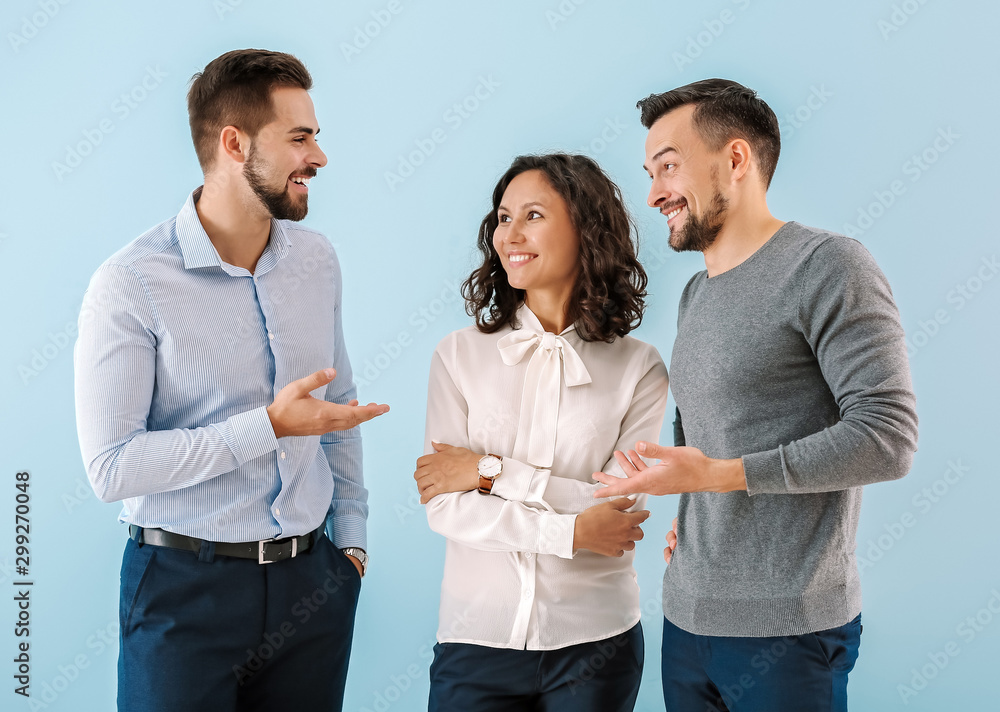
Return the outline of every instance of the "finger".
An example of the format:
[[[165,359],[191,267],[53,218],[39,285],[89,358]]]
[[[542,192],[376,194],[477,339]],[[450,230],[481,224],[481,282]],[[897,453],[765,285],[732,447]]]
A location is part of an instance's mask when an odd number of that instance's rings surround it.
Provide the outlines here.
[[[631,551],[635,549],[635,545],[634,541],[628,541],[624,546],[624,550],[627,551]]]
[[[676,537],[669,533],[668,533],[666,537],[666,541],[669,548],[673,549],[676,545]]]
[[[647,510],[639,510],[641,511],[627,513],[633,522],[633,526],[637,526],[643,523],[650,516],[651,512]]]
[[[594,494],[594,498],[603,498],[617,496],[621,494],[616,488],[623,479],[601,472],[595,472],[592,476],[595,481],[608,486],[596,490]]]
[[[614,451],[614,456],[619,465],[621,466],[627,476],[638,472],[635,466],[623,452],[619,451]]]
[[[346,405],[353,406],[359,405],[359,401],[356,399],[352,400]]]
[[[656,444],[643,441],[636,442],[636,449],[641,456],[652,459],[662,459],[672,448]]]
[[[634,541],[642,540],[644,537],[644,531],[640,527],[636,526],[632,528],[634,531],[632,533]]]
[[[664,549],[664,559],[666,563],[669,563],[671,559],[672,555],[672,551],[669,547]]]
[[[673,520],[672,525],[672,529],[675,534],[677,533],[678,525],[678,519],[676,516]]]
[[[636,470],[640,472],[648,468],[646,464],[635,450],[630,450],[628,454],[628,458],[633,464]]]
[[[602,473],[595,473],[594,478],[608,486],[597,490],[594,494],[595,498],[617,497],[623,495],[635,494],[641,492],[641,482],[634,479],[620,478]],[[628,499],[629,506],[635,502]]]
[[[611,500],[608,504],[610,507],[619,511],[624,511],[634,504],[634,501],[626,497],[622,497]],[[629,513],[630,518],[635,513]]]
[[[437,442],[432,440],[431,442],[432,446],[436,452],[440,452],[452,446],[446,444]]]
[[[301,396],[314,390],[331,382],[336,377],[336,370],[333,368],[326,368],[315,372],[303,378],[292,382],[296,384],[296,389]]]

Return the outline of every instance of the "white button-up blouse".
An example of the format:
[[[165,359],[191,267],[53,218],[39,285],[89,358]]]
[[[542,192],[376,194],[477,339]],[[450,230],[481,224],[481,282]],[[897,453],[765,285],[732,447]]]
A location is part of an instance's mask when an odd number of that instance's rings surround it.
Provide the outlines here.
[[[639,594],[631,551],[618,558],[573,549],[575,518],[581,511],[602,501],[593,499],[595,470],[625,476],[613,456],[614,449],[629,450],[639,440],[658,441],[669,389],[666,369],[655,347],[630,337],[618,338],[612,343],[583,341],[572,326],[558,335],[545,332],[535,315],[523,305],[517,314],[521,327],[484,335],[471,326],[447,335],[435,349],[430,370],[425,452],[432,453],[431,440],[503,457],[503,472],[494,482],[493,494],[485,496],[475,491],[439,495],[425,505],[430,528],[448,538],[437,640],[515,649],[548,650],[612,637],[633,627],[640,618]],[[642,509],[646,498],[641,495],[632,509]]]

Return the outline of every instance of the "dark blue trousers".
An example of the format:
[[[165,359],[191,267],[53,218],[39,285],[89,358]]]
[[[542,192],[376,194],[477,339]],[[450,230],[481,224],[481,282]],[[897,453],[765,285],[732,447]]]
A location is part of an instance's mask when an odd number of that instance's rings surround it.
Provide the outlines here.
[[[859,614],[855,619],[840,627],[802,635],[781,637],[723,637],[694,635],[681,629],[664,618],[661,666],[666,712],[847,712],[847,681],[858,657],[862,626]]]
[[[631,712],[637,699],[644,657],[644,645],[641,624],[637,624],[629,631],[605,640],[575,645],[549,651],[515,650],[460,643],[435,644],[430,674],[429,712],[609,712]]]
[[[308,551],[292,559],[264,565],[251,560],[212,555],[209,544],[198,554],[128,541],[123,558],[121,577],[118,709],[123,712],[227,712],[259,710],[341,710],[361,578],[348,558],[323,535]]]

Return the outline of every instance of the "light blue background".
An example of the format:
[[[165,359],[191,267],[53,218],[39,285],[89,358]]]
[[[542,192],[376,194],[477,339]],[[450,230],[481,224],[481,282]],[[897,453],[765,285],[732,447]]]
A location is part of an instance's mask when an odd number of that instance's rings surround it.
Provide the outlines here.
[[[315,77],[314,99],[330,164],[313,184],[309,224],[330,236],[344,264],[346,332],[356,371],[388,362],[361,390],[362,399],[391,403],[393,412],[364,428],[372,563],[360,606],[345,709],[418,710],[426,705],[428,652],[435,631],[443,542],[429,531],[413,493],[413,461],[421,452],[428,358],[439,337],[468,323],[456,289],[473,264],[475,232],[496,179],[516,154],[547,150],[589,151],[619,182],[639,221],[652,297],[639,335],[669,359],[679,290],[702,259],[668,252],[664,220],[648,208],[637,98],[707,76],[728,76],[757,89],[782,119],[784,146],[769,198],[776,216],[839,231],[868,211],[876,218],[859,235],[892,283],[908,336],[921,422],[920,449],[908,478],[867,488],[860,529],[865,628],[859,665],[851,677],[852,710],[997,709],[995,683],[1000,647],[1000,594],[996,528],[997,332],[1000,280],[986,262],[1000,253],[991,207],[996,201],[997,42],[1000,11],[995,3],[925,0],[812,3],[714,0],[702,3],[564,1],[487,3],[399,2],[393,15],[385,2],[107,2],[8,0],[0,11],[3,159],[0,180],[0,302],[3,306],[0,432],[0,623],[0,708],[30,709],[13,691],[13,473],[26,468],[32,475],[32,687],[37,709],[91,711],[114,706],[116,647],[102,644],[97,631],[116,637],[119,556],[126,536],[116,521],[119,505],[102,505],[88,490],[76,440],[72,388],[72,331],[84,289],[97,264],[147,228],[175,213],[201,178],[188,135],[185,94],[189,77],[224,50],[258,46],[292,52],[305,61]],[[661,546],[677,500],[656,500],[636,562],[644,600],[647,663],[638,709],[661,709],[659,670]],[[390,188],[385,175],[439,127],[447,137],[409,178]],[[104,119],[113,130],[68,174],[53,168]],[[472,93],[483,76],[499,85],[460,124],[445,113]],[[359,52],[343,52],[375,12],[392,18]],[[935,677],[904,702],[900,689],[925,665]],[[931,660],[951,640],[960,652],[940,671]],[[887,209],[868,207],[895,182],[898,194]],[[911,156],[925,152],[934,163],[919,171]],[[403,331],[413,340],[405,349],[391,346]],[[963,476],[944,478],[951,462],[962,466]],[[979,615],[979,630],[958,627]],[[118,98],[136,90],[131,108]]]

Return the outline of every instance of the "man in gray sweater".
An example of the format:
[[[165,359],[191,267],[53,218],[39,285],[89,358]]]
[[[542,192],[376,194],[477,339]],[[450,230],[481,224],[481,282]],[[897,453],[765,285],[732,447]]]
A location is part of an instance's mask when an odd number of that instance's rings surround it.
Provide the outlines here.
[[[672,249],[702,251],[707,269],[694,275],[685,287],[679,303],[678,332],[670,364],[671,387],[676,401],[675,448],[637,442],[636,451],[615,454],[630,477],[623,481],[597,472],[594,477],[607,485],[598,496],[681,493],[675,531],[667,536],[662,663],[664,698],[669,712],[847,710],[847,677],[858,656],[861,596],[854,544],[864,485],[905,476],[916,448],[917,421],[902,328],[889,285],[868,251],[854,239],[772,217],[765,198],[780,150],[778,123],[773,111],[752,90],[730,81],[712,78],[639,101],[643,123],[648,129],[645,167],[653,182],[647,203],[667,217]],[[639,456],[661,460],[647,467]]]

